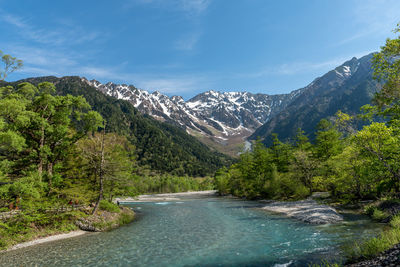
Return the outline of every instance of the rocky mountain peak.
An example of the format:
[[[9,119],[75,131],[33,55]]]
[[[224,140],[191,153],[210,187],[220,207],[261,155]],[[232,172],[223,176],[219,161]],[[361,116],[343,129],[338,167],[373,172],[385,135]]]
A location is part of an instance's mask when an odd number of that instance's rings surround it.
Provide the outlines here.
[[[141,112],[150,115],[159,120],[164,121],[180,126],[190,133],[211,138],[218,142],[224,142],[230,138],[235,137],[239,137],[244,138],[251,134],[255,129],[264,123],[274,114],[286,106],[293,98],[292,94],[273,96],[265,94],[254,94],[247,92],[222,92],[211,90],[197,95],[186,102],[181,96],[175,96],[169,97],[157,91],[151,93],[137,88],[131,85],[121,84],[115,84],[111,82],[103,84],[95,80],[89,80],[84,79],[89,84],[95,87],[104,94],[129,101]]]

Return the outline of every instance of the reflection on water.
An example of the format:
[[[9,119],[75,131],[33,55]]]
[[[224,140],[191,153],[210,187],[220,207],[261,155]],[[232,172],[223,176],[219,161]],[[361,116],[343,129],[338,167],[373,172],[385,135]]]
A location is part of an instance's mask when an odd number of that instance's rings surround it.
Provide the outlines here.
[[[193,199],[187,198],[182,201],[174,202],[136,203],[131,205],[137,212],[137,219],[131,224],[109,232],[90,234],[74,238],[52,242],[0,254],[0,266],[7,266],[286,266],[289,262],[291,266],[305,266],[309,263],[327,259],[338,258],[338,247],[346,241],[376,233],[379,227],[359,216],[352,215],[346,216],[347,222],[337,225],[313,226],[254,208],[258,206],[256,202],[219,198],[209,198]]]

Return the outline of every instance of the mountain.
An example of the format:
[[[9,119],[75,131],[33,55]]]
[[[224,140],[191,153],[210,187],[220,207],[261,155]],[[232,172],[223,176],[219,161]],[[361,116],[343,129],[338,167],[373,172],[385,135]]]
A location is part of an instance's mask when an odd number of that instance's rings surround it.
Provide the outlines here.
[[[370,54],[359,59],[353,58],[327,73],[321,77],[317,78],[307,86],[301,89],[300,92],[295,99],[273,117],[255,131],[248,139],[254,139],[259,138],[264,139],[266,144],[270,143],[270,137],[272,133],[277,133],[281,140],[285,140],[289,139],[295,135],[298,128],[300,128],[308,134],[313,139],[316,126],[321,119],[326,118],[333,117],[338,110],[352,114],[358,113],[361,106],[370,103],[371,99],[378,88],[378,84],[372,77],[372,68],[371,61],[373,54]]]
[[[64,95],[69,94],[77,96],[78,95],[85,97],[94,110],[100,113],[107,122],[107,131],[125,135],[136,146],[138,163],[143,166],[147,166],[156,171],[181,175],[200,176],[211,175],[218,169],[223,166],[227,166],[232,162],[231,158],[210,149],[194,137],[188,134],[180,128],[173,125],[158,121],[147,115],[143,115],[130,103],[124,100],[119,100],[114,97],[106,95],[99,91],[97,87],[92,86],[85,80],[79,77],[42,77],[38,78],[30,78],[11,83],[0,83],[0,86],[9,85],[15,86],[22,82],[29,82],[36,85],[41,82],[47,81],[55,84],[57,90],[57,94]]]
[[[139,161],[161,170],[174,170],[181,167],[179,162],[187,164],[187,159],[179,158],[178,163],[167,163],[172,156],[167,153],[181,149],[178,157],[185,155],[189,158],[194,155],[194,161],[200,160],[196,173],[205,173],[199,170],[210,163],[203,155],[210,153],[203,144],[230,155],[236,155],[250,144],[247,140],[253,140],[259,137],[269,144],[271,133],[277,133],[282,141],[294,136],[299,127],[313,139],[316,126],[321,119],[332,117],[339,110],[352,114],[358,113],[360,107],[369,103],[378,86],[372,77],[371,60],[373,53],[359,59],[355,57],[316,79],[306,87],[293,91],[288,94],[272,95],[243,92],[228,92],[206,91],[186,101],[180,96],[169,97],[157,91],[152,93],[139,89],[132,85],[108,83],[103,84],[98,81],[77,77],[66,77],[60,78],[50,77],[27,79],[34,82],[47,79],[55,83],[61,94],[67,93],[84,95],[88,100],[107,120],[112,131],[122,131],[126,135],[135,136],[138,149],[140,153]],[[155,159],[157,153],[145,139],[147,133],[140,130],[143,126],[148,131],[153,126],[152,134],[159,135],[162,140],[168,139],[166,147],[160,143],[162,150],[159,154],[160,165],[148,157],[149,152]],[[217,161],[211,164],[213,170],[222,164],[221,155],[215,154]],[[187,133],[197,138],[188,138]],[[197,150],[202,151],[196,156]],[[172,141],[171,147],[167,148]]]
[[[255,130],[286,107],[302,91],[298,90],[294,91],[289,94],[274,95],[260,94],[254,94],[247,92],[228,92],[208,91],[197,95],[186,102],[181,96],[175,96],[169,97],[157,91],[152,93],[137,88],[132,85],[108,83],[103,84],[95,80],[81,79],[103,93],[118,99],[127,100],[143,114],[147,114],[158,120],[170,123],[184,129],[190,134],[195,136],[207,144],[229,153],[235,154],[241,150],[240,146],[248,136],[252,134]]]

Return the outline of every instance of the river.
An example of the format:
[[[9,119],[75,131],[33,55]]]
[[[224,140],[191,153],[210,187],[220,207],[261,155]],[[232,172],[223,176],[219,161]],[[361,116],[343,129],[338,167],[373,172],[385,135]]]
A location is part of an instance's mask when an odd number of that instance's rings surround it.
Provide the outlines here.
[[[46,243],[0,254],[0,266],[7,266],[306,266],[312,262],[319,262],[323,259],[340,259],[340,246],[349,241],[378,232],[379,225],[373,224],[363,216],[349,215],[345,216],[346,221],[340,224],[320,226],[310,225],[258,209],[262,204],[255,202],[229,198],[201,197],[196,198],[192,196],[177,201],[165,202],[149,202],[126,204],[135,210],[137,217],[133,223],[106,233],[92,233],[73,238]]]

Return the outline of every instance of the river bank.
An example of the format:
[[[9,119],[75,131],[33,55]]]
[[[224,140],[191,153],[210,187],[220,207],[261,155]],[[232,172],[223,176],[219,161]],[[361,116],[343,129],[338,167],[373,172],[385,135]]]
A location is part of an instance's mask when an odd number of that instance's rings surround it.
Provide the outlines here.
[[[185,197],[207,197],[218,196],[217,191],[218,190],[207,190],[205,191],[197,191],[185,192],[173,193],[153,194],[149,194],[141,195],[134,197],[119,198],[115,198],[113,202],[115,203],[119,202],[120,203],[125,203],[146,202],[169,201],[178,201]]]
[[[180,201],[169,201],[139,202],[124,204],[125,207],[133,208],[137,215],[135,222],[111,231],[93,234],[89,234],[11,251],[0,256],[0,266],[112,266],[264,266],[277,266],[291,262],[293,266],[306,266],[310,263],[318,263],[325,259],[334,260],[340,257],[339,245],[347,241],[362,236],[368,236],[375,231],[375,226],[371,225],[363,218],[346,218],[346,223],[322,226],[303,223],[279,214],[274,214],[258,209],[264,203],[229,197],[205,197],[191,193],[179,196]]]
[[[263,262],[266,249],[276,254],[283,253],[281,257],[287,257],[287,261],[267,260],[279,264],[300,258],[291,254],[300,248],[306,256],[310,251],[323,251],[328,247],[336,246],[337,240],[346,239],[350,240],[356,236],[369,236],[371,232],[362,230],[352,224],[344,223],[333,224],[329,226],[318,226],[311,223],[304,224],[283,217],[296,218],[281,211],[287,206],[300,212],[305,216],[307,209],[311,210],[320,205],[316,202],[307,200],[292,202],[248,201],[232,197],[219,198],[216,191],[201,191],[196,192],[144,195],[134,198],[119,199],[120,203],[126,203],[129,208],[137,209],[139,214],[137,223],[126,228],[81,238],[79,236],[89,232],[81,231],[47,237],[17,245],[14,249],[31,247],[28,251],[35,251],[34,245],[48,243],[58,240],[65,239],[65,244],[73,244],[75,253],[84,253],[84,250],[77,248],[77,243],[84,241],[92,246],[94,242],[89,240],[97,239],[102,245],[104,239],[110,239],[111,244],[106,246],[116,247],[108,255],[120,254],[122,243],[129,244],[122,254],[131,255],[131,248],[136,247],[138,258],[148,259],[149,255],[147,251],[153,251],[154,244],[164,244],[175,249],[179,249],[198,243],[196,251],[205,248],[208,241],[203,239],[203,235],[209,235],[211,241],[216,236],[223,236],[227,239],[217,247],[223,249],[228,244],[233,247],[224,252],[229,259],[233,249],[238,260],[245,252],[258,250],[253,256]],[[247,248],[237,247],[237,234],[233,234],[236,229],[241,229],[243,238],[242,243],[246,243]],[[276,209],[273,214],[269,212],[263,212],[262,208],[266,206],[280,208],[280,213]],[[165,255],[164,261],[168,261],[177,252],[174,250],[170,256]],[[326,214],[320,210],[314,211],[316,217]],[[158,253],[165,250],[161,245],[153,253]],[[198,233],[202,232],[201,239],[197,238],[193,233]],[[315,263],[320,260],[319,252],[315,256]],[[71,253],[71,263],[77,263],[72,260],[76,256]],[[102,211],[100,216],[107,217],[106,212]],[[281,251],[287,250],[292,251],[287,255]],[[222,259],[219,255],[214,263]],[[111,238],[115,233],[119,238]],[[92,255],[87,253],[82,259]],[[124,240],[115,243],[111,240]],[[44,246],[50,248],[53,244],[49,244]],[[63,244],[64,240],[55,244]],[[308,256],[301,260],[307,261]],[[179,239],[180,234],[185,238]],[[208,246],[216,245],[211,242]],[[214,226],[210,231],[210,224]],[[192,241],[187,243],[188,237]],[[104,249],[104,245],[97,249]],[[234,259],[228,263],[235,263]],[[364,225],[359,228],[369,227]],[[253,242],[258,242],[256,247]],[[192,250],[187,254],[192,255]],[[352,231],[346,229],[352,227]],[[159,230],[163,233],[158,235]],[[21,255],[22,251],[16,255]],[[91,253],[97,250],[93,249]]]
[[[31,246],[45,243],[64,239],[80,236],[89,233],[86,231],[80,230],[76,230],[67,233],[57,234],[46,237],[39,238],[29,241],[17,244],[6,250],[6,251],[10,251],[22,248],[30,247]]]
[[[57,225],[57,221],[60,217],[53,217],[55,221],[47,226],[41,227],[37,222],[33,222],[20,225],[24,227],[20,231],[7,234],[4,230],[0,232],[1,241],[2,241],[0,252],[10,251],[35,245],[70,238],[79,236],[91,232],[105,232],[129,223],[134,220],[135,213],[132,209],[125,207],[118,207],[115,205],[114,210],[105,210],[100,209],[93,215],[89,215],[91,209],[88,209],[77,211],[68,212],[61,215],[68,218],[61,221],[61,224]],[[15,225],[19,221],[28,220],[22,211],[18,216],[7,221],[8,224]],[[36,216],[40,216],[40,214],[36,214]]]
[[[117,214],[104,210],[100,210],[96,215],[84,216],[74,218],[74,222],[69,226],[76,229],[62,233],[62,228],[58,231],[50,232],[44,237],[40,234],[32,238],[28,238],[20,243],[14,244],[10,247],[0,252],[10,251],[45,243],[79,236],[93,232],[102,232],[117,228],[134,220],[134,214],[133,210],[129,208],[121,207],[121,212]],[[119,203],[169,201],[176,201],[181,200],[182,197],[188,197],[192,196],[199,197],[204,197],[217,196],[217,190],[209,190],[207,191],[199,191],[175,193],[153,194],[140,195],[136,197],[118,198],[114,199],[114,203],[121,202]]]

